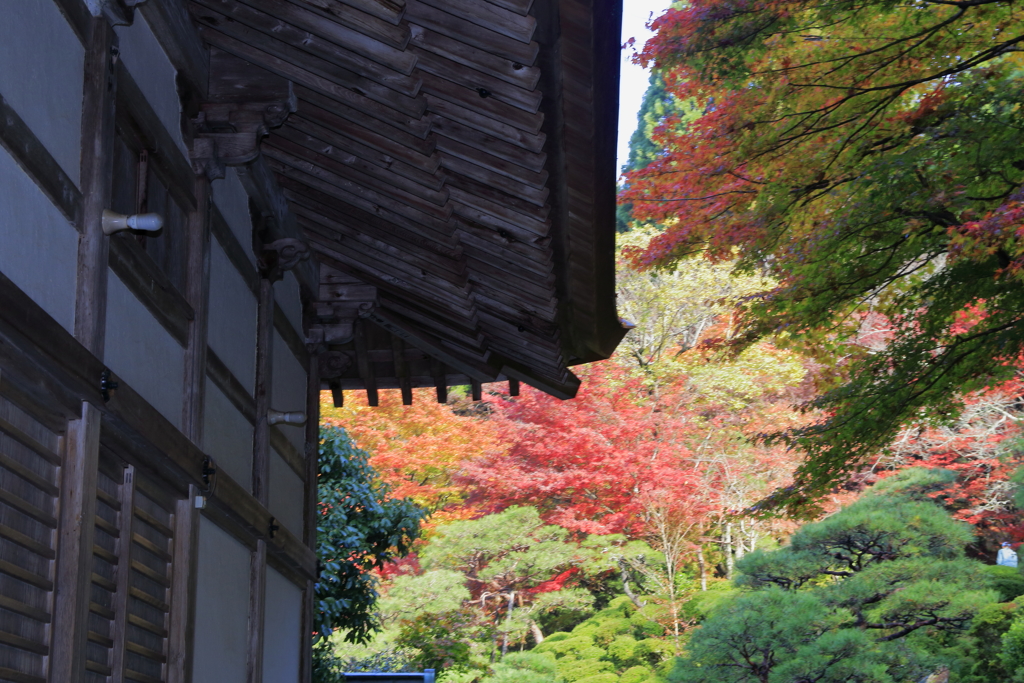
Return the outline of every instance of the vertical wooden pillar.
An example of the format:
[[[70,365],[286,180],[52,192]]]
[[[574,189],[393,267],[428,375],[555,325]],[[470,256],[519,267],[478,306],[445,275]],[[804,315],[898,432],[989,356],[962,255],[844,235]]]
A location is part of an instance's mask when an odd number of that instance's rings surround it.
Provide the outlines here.
[[[193,625],[194,621],[198,555],[199,512],[196,506],[197,486],[191,485],[189,498],[177,501],[174,517],[174,539],[172,571],[170,593],[170,613],[168,635],[167,683],[191,683],[193,666],[192,661],[194,633]]]
[[[116,78],[115,63],[117,40],[112,27],[103,19],[92,19],[85,57],[80,184],[83,196],[83,222],[79,246],[75,321],[75,337],[97,357],[103,359],[107,296],[108,239],[102,232],[102,211],[109,207],[113,172],[113,148],[115,137]]]
[[[319,368],[319,355],[314,353],[309,356],[309,369],[307,389],[306,419],[304,441],[306,466],[305,475],[304,540],[309,548],[316,550],[316,531],[318,495],[317,484],[319,448],[320,387]]]
[[[129,464],[124,470],[121,488],[120,503],[121,504],[116,582],[117,587],[114,598],[114,612],[111,655],[111,683],[124,683],[128,621],[132,546],[135,499],[135,468]]]
[[[317,530],[319,433],[320,398],[319,355],[311,352],[310,357],[307,390],[307,419],[305,427],[305,480],[304,540],[308,547],[316,551]],[[315,615],[315,582],[311,580],[306,582],[303,597],[300,650],[301,656],[300,683],[310,683],[312,676],[312,653],[310,645]]]
[[[255,386],[256,422],[254,430],[253,450],[252,495],[263,505],[267,507],[269,500],[270,425],[267,417],[272,396],[272,357],[274,302],[273,283],[268,277],[261,277],[258,304],[256,378]],[[262,683],[266,574],[266,541],[260,538],[251,556],[247,683]]]
[[[194,311],[194,319],[189,323],[184,373],[185,398],[183,403],[182,430],[195,445],[202,447],[205,410],[206,365],[208,342],[208,313],[210,266],[210,231],[209,220],[210,180],[204,175],[196,175],[194,189],[196,208],[189,217],[187,240],[186,298]],[[192,679],[192,662],[198,544],[199,512],[195,505],[198,489],[191,485],[189,497],[177,502],[174,514],[174,542],[171,584],[167,677],[168,683],[189,683]]]
[[[260,279],[257,327],[257,352],[255,389],[256,421],[254,432],[252,483],[252,495],[266,507],[268,500],[267,481],[269,474],[270,435],[267,414],[270,409],[271,393],[274,298],[273,283],[265,277]]]
[[[81,417],[69,423],[65,458],[61,474],[61,491],[55,597],[50,675],[50,681],[80,681],[85,679],[85,666],[93,556],[97,499],[97,480],[101,415],[98,409],[83,401]]]
[[[111,193],[116,93],[115,60],[117,40],[112,28],[104,19],[93,19],[88,23],[84,72],[80,190],[84,197],[78,261],[75,326],[75,337],[97,357],[103,358],[106,319],[108,238],[102,232],[102,212],[109,204]],[[83,402],[80,418],[69,422],[66,447],[60,481],[61,493],[57,542],[55,593],[50,670],[50,681],[84,681],[94,546],[101,414],[95,406]]]
[[[182,431],[198,446],[202,448],[205,399],[206,371],[206,360],[208,344],[208,314],[210,267],[210,231],[209,220],[210,180],[204,175],[197,175],[194,187],[197,209],[189,216],[187,242],[186,298],[194,312],[194,319],[189,323],[185,367],[184,385],[186,393],[183,408]]]

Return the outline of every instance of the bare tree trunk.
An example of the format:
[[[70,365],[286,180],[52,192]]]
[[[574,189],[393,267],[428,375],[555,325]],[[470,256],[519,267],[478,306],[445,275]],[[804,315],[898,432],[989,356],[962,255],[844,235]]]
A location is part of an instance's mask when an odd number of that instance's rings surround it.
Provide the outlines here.
[[[542,631],[536,621],[531,619],[528,623],[533,637],[537,645],[541,644],[545,638]]]
[[[702,591],[707,591],[707,572],[705,559],[702,545],[698,545],[697,551],[697,555],[699,570],[700,583]]]
[[[509,630],[511,626],[511,620],[514,606],[515,596],[515,591],[511,591],[509,597],[505,628],[503,635],[503,638],[501,654],[503,660],[507,653]]]
[[[638,610],[642,610],[645,605],[633,591],[630,586],[630,580],[628,566],[624,558],[619,558],[618,562],[620,570],[620,574],[623,584],[624,591]]]
[[[680,622],[678,614],[678,607],[674,595],[673,595],[670,601],[673,626],[673,630],[675,654],[677,657],[681,655],[680,632]]]
[[[732,536],[733,526],[732,522],[726,522],[725,527],[723,541],[726,557],[726,579],[733,579],[734,561],[734,544]]]

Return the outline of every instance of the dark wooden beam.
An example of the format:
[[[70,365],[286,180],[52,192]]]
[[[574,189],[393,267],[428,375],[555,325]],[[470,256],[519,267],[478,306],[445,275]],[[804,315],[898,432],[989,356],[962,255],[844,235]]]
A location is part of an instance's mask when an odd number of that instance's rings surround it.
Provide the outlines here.
[[[305,346],[305,342],[293,325],[291,321],[286,315],[280,305],[275,302],[274,309],[274,327],[292,354],[302,367],[307,367],[309,362],[309,354]]]
[[[504,9],[493,3],[480,3],[473,0],[419,0],[419,3],[425,4],[452,14],[470,22],[477,27],[482,27],[526,45],[530,44],[536,27],[536,20],[532,16],[524,15]],[[479,33],[479,29],[466,29],[471,34]]]
[[[447,403],[448,391],[448,386],[444,364],[436,358],[431,358],[431,369],[435,384],[437,401],[438,403],[443,404]]]
[[[199,22],[245,42],[258,44],[260,48],[288,61],[299,62],[323,76],[345,85],[369,92],[384,88],[413,98],[418,93],[419,81],[408,73],[403,73],[378,62],[365,54],[374,44],[365,38],[361,41],[335,22],[327,22],[314,13],[302,10],[297,5],[277,0],[251,0],[246,5],[229,0],[194,0],[190,3]],[[390,51],[391,55],[402,55],[397,59],[387,60],[405,65],[415,64],[414,56]],[[305,54],[296,54],[299,45]]]
[[[0,94],[0,144],[15,160],[24,171],[76,229],[82,231],[82,220],[83,200],[82,193],[49,152],[35,136],[9,103]]]
[[[256,421],[256,406],[253,397],[218,356],[211,349],[207,350],[207,372],[208,376],[239,412],[253,425]]]
[[[503,363],[501,372],[508,377],[515,379],[563,400],[574,398],[580,386],[580,381],[574,374],[567,370],[565,371],[567,376],[564,381],[558,381],[536,375],[520,364],[506,359],[496,359]]]
[[[368,405],[372,407],[378,406],[378,394],[375,375],[368,353],[366,322],[363,318],[356,320],[354,340],[357,358],[357,366],[366,392]]]
[[[183,346],[188,344],[189,330],[195,319],[195,312],[193,308],[151,258],[131,235],[116,235],[108,239],[109,245],[108,259],[110,268],[133,294],[138,298],[176,341]]]
[[[412,405],[413,398],[408,366],[405,357],[405,345],[401,338],[391,333],[391,336],[393,364],[395,369],[395,376],[398,378],[399,382],[403,405]]]
[[[248,251],[239,241],[228,225],[216,204],[211,202],[210,207],[210,227],[212,233],[227,255],[229,260],[241,276],[252,293],[254,297],[258,296],[259,290],[259,276],[253,263],[248,256]],[[247,248],[251,251],[251,245]]]
[[[411,23],[419,25],[483,50],[514,63],[530,66],[534,64],[540,50],[537,42],[523,42],[476,24],[455,14],[427,3],[418,1],[410,5],[407,16]]]
[[[272,447],[296,475],[304,480],[306,473],[306,466],[304,457],[285,435],[282,430],[275,426],[271,426],[269,430],[270,443]]]
[[[471,380],[471,395],[473,401],[478,401],[482,400],[482,383],[476,380]]]
[[[392,3],[379,0],[354,0],[343,2],[339,0],[296,0],[298,4],[314,9],[329,19],[335,21],[399,50],[405,50],[409,39],[409,27],[397,21],[397,7],[404,7],[405,2]],[[380,5],[377,11],[369,14],[365,11],[371,3]],[[380,19],[381,12],[386,12],[387,19]],[[390,4],[391,10],[387,9]]]
[[[331,392],[334,407],[339,408],[344,407],[344,394],[340,382],[336,381],[331,381],[329,384],[329,388]]]
[[[511,377],[508,381],[509,396],[515,397],[520,395],[520,381]]]

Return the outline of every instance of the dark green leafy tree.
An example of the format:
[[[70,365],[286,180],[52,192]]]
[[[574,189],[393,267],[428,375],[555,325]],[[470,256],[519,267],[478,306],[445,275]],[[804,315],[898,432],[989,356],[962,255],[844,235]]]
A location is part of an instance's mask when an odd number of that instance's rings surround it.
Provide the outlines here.
[[[886,495],[868,494],[862,499],[821,522],[806,525],[796,532],[787,547],[772,552],[754,551],[738,563],[740,585],[754,589],[720,605],[688,642],[688,656],[680,661],[671,678],[680,683],[860,683],[916,680],[942,664],[957,664],[956,656],[936,654],[941,648],[927,641],[949,634],[962,635],[982,608],[998,600],[998,594],[990,588],[984,565],[964,558],[963,549],[971,539],[971,531],[936,505],[900,495],[899,486],[889,482]]]
[[[1024,80],[1021,67],[1024,19],[1018,4],[1007,0],[923,0],[907,3],[873,0],[857,3],[810,0],[691,0],[656,21],[657,36],[647,43],[643,56],[663,72],[670,91],[681,100],[696,98],[703,114],[681,132],[666,124],[655,135],[664,152],[656,161],[627,175],[621,201],[632,203],[635,217],[664,225],[663,232],[637,259],[647,265],[669,265],[694,253],[734,262],[739,272],[768,272],[779,285],[743,306],[733,342],[741,345],[769,337],[821,356],[828,365],[844,362],[825,377],[821,422],[780,437],[811,455],[798,475],[797,492],[820,494],[890,443],[903,425],[927,420],[942,424],[963,409],[960,397],[1013,378],[1024,348],[1024,157]]]
[[[692,102],[688,104],[680,101],[666,87],[665,80],[661,72],[652,68],[648,86],[637,114],[637,126],[629,140],[629,157],[622,169],[623,173],[641,170],[664,154],[664,147],[655,141],[653,137],[655,130],[669,117],[677,118],[683,122],[696,118],[697,113]],[[628,232],[634,219],[631,204],[627,202],[618,204],[616,215],[618,232]]]
[[[412,542],[420,535],[420,525],[426,513],[409,500],[390,499],[390,491],[367,462],[369,455],[355,446],[344,431],[333,427],[321,428],[318,488],[317,553],[321,572],[316,585],[315,649],[325,661],[330,658],[328,637],[335,628],[345,631],[345,639],[354,642],[365,642],[379,626],[374,609],[378,595],[371,570],[409,552]]]
[[[464,607],[439,613],[424,613],[402,623],[397,641],[398,645],[414,652],[410,659],[413,670],[433,669],[438,674],[445,671],[465,671],[471,667],[472,644],[474,640],[485,640],[493,636],[493,626],[480,619],[480,614],[474,610]]]

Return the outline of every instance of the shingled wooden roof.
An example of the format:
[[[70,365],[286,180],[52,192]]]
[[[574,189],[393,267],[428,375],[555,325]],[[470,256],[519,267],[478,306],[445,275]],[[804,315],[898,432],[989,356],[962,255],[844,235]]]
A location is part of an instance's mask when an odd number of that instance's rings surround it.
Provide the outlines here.
[[[209,100],[216,103],[277,100],[277,115],[264,114],[262,154],[319,266],[319,285],[310,302],[316,321],[306,332],[308,344],[323,344],[320,374],[326,389],[367,389],[372,399],[378,388],[436,386],[441,397],[446,386],[507,380],[522,381],[562,398],[573,396],[579,383],[568,367],[608,357],[625,333],[614,307],[614,196],[620,2],[604,0],[194,0],[188,7],[203,39],[211,46]],[[219,114],[211,104],[205,113],[208,130],[215,132]]]

